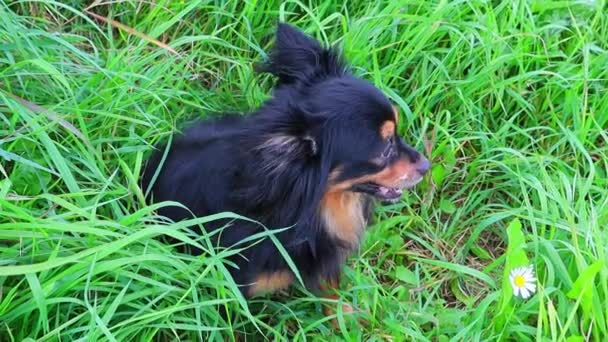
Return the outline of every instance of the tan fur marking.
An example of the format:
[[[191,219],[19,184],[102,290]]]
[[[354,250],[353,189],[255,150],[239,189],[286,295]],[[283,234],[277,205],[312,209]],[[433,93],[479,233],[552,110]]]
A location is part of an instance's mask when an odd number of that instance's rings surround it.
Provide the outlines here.
[[[328,192],[324,195],[322,202],[322,213],[328,232],[346,243],[348,247],[354,249],[359,245],[361,235],[367,223],[363,214],[362,199],[360,193],[349,192],[334,188],[330,188]]]
[[[367,182],[373,182],[380,185],[390,187],[397,187],[402,181],[410,181],[416,177],[417,177],[417,173],[415,164],[412,164],[403,158],[396,161],[379,172],[354,179],[348,180],[335,184],[330,188],[330,192],[332,191],[345,190],[351,187],[355,184],[359,184]],[[338,176],[335,174],[334,178]]]
[[[288,288],[291,284],[293,280],[292,274],[287,271],[278,271],[273,273],[267,274],[263,274],[257,277],[255,283],[251,285],[249,292],[251,296],[254,296],[266,293],[278,291],[279,290]]]
[[[381,125],[380,132],[381,137],[386,140],[395,134],[395,122],[390,120],[387,120]]]
[[[400,159],[394,163],[384,169],[378,173],[370,176],[366,181],[371,181],[378,184],[391,187],[392,186],[398,186],[399,183],[404,180],[410,180],[416,176],[417,172],[414,164],[404,160],[405,159]]]

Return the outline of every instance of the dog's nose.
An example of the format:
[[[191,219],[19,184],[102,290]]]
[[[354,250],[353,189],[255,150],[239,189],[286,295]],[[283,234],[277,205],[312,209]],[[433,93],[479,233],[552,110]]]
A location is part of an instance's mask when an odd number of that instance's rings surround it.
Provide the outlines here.
[[[428,159],[421,157],[422,158],[417,164],[416,170],[421,174],[419,175],[425,175],[428,171],[429,170],[431,165]]]

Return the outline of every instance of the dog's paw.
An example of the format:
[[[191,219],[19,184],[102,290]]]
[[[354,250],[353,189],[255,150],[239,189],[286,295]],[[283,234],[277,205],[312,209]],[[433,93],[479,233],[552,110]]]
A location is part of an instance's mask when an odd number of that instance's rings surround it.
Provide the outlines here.
[[[347,303],[342,303],[341,306],[342,308],[341,313],[343,316],[345,321],[355,317],[356,316],[359,325],[366,327],[370,324],[362,317],[360,317],[360,313],[364,313],[365,311],[357,310],[351,305]],[[334,329],[339,329],[339,323],[337,315],[341,315],[336,309],[334,305],[328,305],[330,304],[324,306],[323,312],[325,316],[332,316],[329,322]]]

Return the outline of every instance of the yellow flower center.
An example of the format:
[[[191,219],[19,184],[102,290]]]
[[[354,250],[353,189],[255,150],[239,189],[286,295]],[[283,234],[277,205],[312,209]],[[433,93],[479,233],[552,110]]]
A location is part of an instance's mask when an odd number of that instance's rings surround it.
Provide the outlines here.
[[[522,275],[517,275],[516,277],[515,275],[514,281],[515,285],[520,288],[525,286],[526,280]]]

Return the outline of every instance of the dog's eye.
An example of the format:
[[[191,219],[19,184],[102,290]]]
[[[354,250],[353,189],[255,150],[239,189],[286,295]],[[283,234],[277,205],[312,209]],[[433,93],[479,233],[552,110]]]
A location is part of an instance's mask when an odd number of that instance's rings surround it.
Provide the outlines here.
[[[394,147],[394,138],[392,137],[390,137],[386,146],[381,155],[381,158],[384,159],[388,159],[394,155],[395,148]]]

